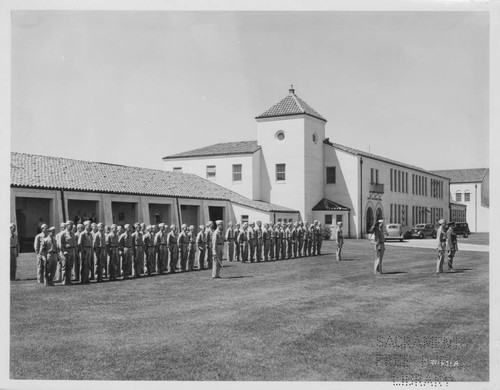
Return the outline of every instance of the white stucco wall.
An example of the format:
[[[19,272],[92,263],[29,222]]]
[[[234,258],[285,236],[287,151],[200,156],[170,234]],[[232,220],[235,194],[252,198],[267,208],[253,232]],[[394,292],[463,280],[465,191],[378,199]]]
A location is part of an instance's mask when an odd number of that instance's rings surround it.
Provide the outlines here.
[[[304,198],[305,190],[305,164],[304,141],[304,131],[305,121],[303,116],[290,116],[288,117],[259,119],[257,125],[257,140],[262,149],[261,172],[261,199],[300,211],[302,219],[306,214]],[[276,181],[276,164],[286,164],[286,178],[284,182]],[[276,134],[282,130],[285,134],[284,140],[278,140]]]
[[[489,206],[483,206],[481,200],[483,189],[481,183],[452,183],[450,186],[451,197],[453,201],[467,206],[467,221],[471,232],[489,232]],[[470,196],[470,201],[465,203],[464,197],[464,193],[469,190]],[[457,191],[461,191],[462,196],[461,202],[456,200],[456,195]],[[476,184],[477,184],[477,192],[476,189]]]
[[[164,169],[172,172],[174,167],[181,167],[183,173],[191,173],[207,179],[206,173],[206,167],[209,165],[215,165],[216,169],[216,174],[215,178],[209,178],[209,180],[251,199],[260,200],[258,197],[260,194],[258,179],[256,183],[255,169],[259,170],[260,160],[260,151],[253,154],[248,154],[224,156],[197,157],[177,159],[168,159],[164,160]],[[242,164],[242,181],[233,181],[233,164]]]

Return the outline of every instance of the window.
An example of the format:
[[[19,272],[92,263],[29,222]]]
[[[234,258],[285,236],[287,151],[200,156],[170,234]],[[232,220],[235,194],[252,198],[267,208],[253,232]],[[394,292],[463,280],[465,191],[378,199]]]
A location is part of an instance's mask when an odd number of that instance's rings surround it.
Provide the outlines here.
[[[392,193],[393,189],[393,170],[391,167],[390,172],[390,190]]]
[[[335,184],[336,182],[336,167],[326,167],[326,183],[329,184]]]
[[[317,135],[315,132],[312,136],[313,143],[316,144],[317,142]]]
[[[377,168],[375,171],[375,183],[378,184],[379,182],[379,177],[378,173],[379,175],[379,171]]]
[[[276,181],[285,181],[286,179],[286,164],[276,164]]]
[[[285,136],[285,135],[284,131],[281,131],[281,130],[276,133],[276,138],[281,141],[284,140]]]
[[[337,214],[336,217],[336,223],[341,222],[343,222],[343,215],[341,214]]]
[[[182,167],[174,167],[173,170],[173,172],[178,172],[178,173],[182,172]]]
[[[207,166],[206,169],[206,177],[209,178],[215,178],[216,176],[216,166],[212,166],[214,165],[210,166]]]
[[[462,196],[461,192],[457,191],[456,194],[456,200],[457,202],[461,202],[462,200]]]
[[[464,201],[466,202],[470,202],[470,192],[466,191],[464,194]]]
[[[326,215],[325,216],[325,225],[331,225],[333,221],[333,215],[329,214],[328,214]]]
[[[249,220],[249,216],[247,215],[241,215],[241,222],[242,224],[248,222]]]
[[[372,167],[370,170],[370,183],[373,184],[374,182],[374,170]]]
[[[242,164],[233,164],[233,181],[242,181]]]

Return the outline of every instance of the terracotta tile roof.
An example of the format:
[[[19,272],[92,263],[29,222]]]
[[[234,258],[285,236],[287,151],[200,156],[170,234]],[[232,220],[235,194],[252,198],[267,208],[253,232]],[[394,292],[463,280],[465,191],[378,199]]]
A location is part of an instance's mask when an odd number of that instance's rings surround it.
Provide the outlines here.
[[[222,155],[245,154],[252,154],[261,148],[257,143],[257,141],[238,141],[234,142],[220,143],[212,145],[197,149],[192,150],[168,156],[163,157],[163,159],[174,159],[192,157],[205,157]]]
[[[289,95],[284,98],[279,102],[266,111],[262,114],[256,117],[256,119],[265,118],[285,116],[296,115],[301,115],[305,114],[314,117],[323,121],[326,122],[328,121],[308,104],[296,95],[293,86],[289,91]]]
[[[193,174],[168,172],[163,170],[159,170],[63,158],[12,152],[11,157],[11,186],[47,189],[59,189],[75,191],[172,197],[227,200],[237,204],[268,212],[298,212],[289,208],[265,202],[252,200],[205,179]]]
[[[430,171],[441,176],[450,178],[450,183],[477,183],[482,182],[489,170],[488,168],[480,168],[476,169],[466,169],[444,170],[438,170]]]
[[[315,211],[350,211],[350,209],[337,203],[332,201],[325,198],[323,198],[319,203],[314,206],[312,210]]]
[[[324,143],[342,151],[359,156],[365,157],[381,161],[400,166],[405,168],[414,170],[419,171],[423,173],[430,174],[443,178],[447,178],[447,177],[439,174],[434,171],[428,171],[422,168],[390,159],[369,153],[349,147],[335,143],[330,142],[328,138],[323,141]]]

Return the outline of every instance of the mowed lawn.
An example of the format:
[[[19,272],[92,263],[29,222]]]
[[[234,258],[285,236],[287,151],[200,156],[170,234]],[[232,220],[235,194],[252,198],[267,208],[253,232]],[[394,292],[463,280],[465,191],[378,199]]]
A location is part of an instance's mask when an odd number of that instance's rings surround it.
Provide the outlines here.
[[[45,287],[30,279],[11,282],[11,379],[126,380],[267,380],[389,381],[416,380],[451,381],[486,381],[490,378],[488,345],[489,319],[488,252],[458,252],[455,265],[456,273],[435,274],[435,250],[391,246],[387,248],[384,264],[384,275],[373,276],[373,247],[367,240],[346,240],[345,261],[334,261],[334,242],[325,242],[323,256],[250,264],[224,262],[223,279],[213,281],[209,270],[98,284]],[[30,258],[31,264],[21,261],[20,272],[33,269],[34,258]]]

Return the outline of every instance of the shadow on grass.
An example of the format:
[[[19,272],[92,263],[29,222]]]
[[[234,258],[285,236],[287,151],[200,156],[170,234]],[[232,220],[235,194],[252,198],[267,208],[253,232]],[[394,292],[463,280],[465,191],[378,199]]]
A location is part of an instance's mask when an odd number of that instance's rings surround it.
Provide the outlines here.
[[[454,269],[455,271],[455,273],[463,273],[468,271],[472,271],[474,269]]]
[[[253,278],[253,276],[231,276],[229,277],[221,277],[221,279],[226,279],[224,280],[233,279],[250,278]]]
[[[405,274],[408,272],[400,271],[394,271],[390,272],[383,272],[383,275],[392,275],[401,274]]]

